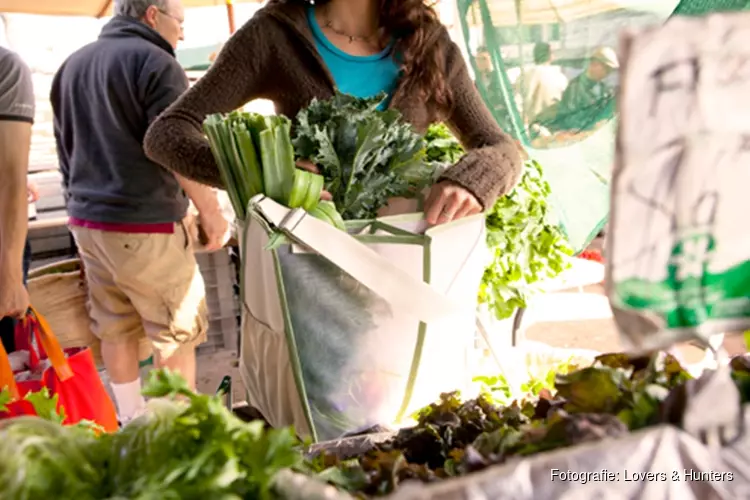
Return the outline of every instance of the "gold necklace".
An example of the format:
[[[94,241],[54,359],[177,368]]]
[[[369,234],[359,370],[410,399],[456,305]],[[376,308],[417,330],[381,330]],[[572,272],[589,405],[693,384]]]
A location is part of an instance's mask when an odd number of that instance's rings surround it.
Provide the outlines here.
[[[323,13],[325,22],[323,27],[328,29],[337,35],[348,38],[350,44],[356,41],[368,41],[372,39],[377,34],[372,34],[364,36],[360,35],[352,35],[345,32],[334,27],[330,19],[328,9],[326,8]]]

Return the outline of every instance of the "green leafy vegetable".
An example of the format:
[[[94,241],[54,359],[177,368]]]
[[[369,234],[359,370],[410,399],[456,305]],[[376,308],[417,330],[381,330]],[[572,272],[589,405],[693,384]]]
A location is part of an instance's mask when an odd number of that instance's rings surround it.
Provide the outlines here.
[[[549,221],[547,199],[550,192],[549,186],[544,180],[541,166],[536,161],[528,161],[525,166],[520,182],[508,195],[501,197],[487,215],[487,241],[494,254],[493,261],[485,271],[479,293],[479,303],[486,303],[497,319],[509,318],[518,307],[525,307],[528,296],[538,290],[536,286],[543,280],[555,277],[569,266],[568,258],[573,252],[566,242],[560,229]]]
[[[549,221],[547,200],[550,193],[550,187],[544,179],[541,166],[533,160],[525,163],[523,174],[519,183],[510,193],[500,198],[487,214],[486,223],[488,245],[493,253],[493,261],[485,270],[478,297],[479,304],[485,304],[498,320],[508,318],[520,307],[525,307],[528,297],[536,291],[536,285],[544,279],[553,278],[568,267],[568,256],[573,254],[560,229]],[[460,144],[443,123],[430,126],[425,137],[427,156],[429,160],[439,165],[438,170],[458,162],[464,151]]]
[[[57,394],[51,396],[47,387],[43,387],[39,392],[28,392],[24,399],[30,402],[37,416],[41,418],[61,424],[65,419],[65,414],[64,409],[61,408],[59,412],[57,408],[59,397]]]
[[[61,426],[62,417],[54,412],[53,399],[45,390],[28,397],[42,417],[21,417],[0,421],[0,489],[3,498],[34,500],[42,498],[107,499],[131,499],[135,500],[201,498],[237,499],[275,499],[272,489],[274,477],[282,469],[306,470],[301,451],[302,446],[290,428],[265,430],[263,421],[245,423],[226,408],[219,397],[194,394],[181,377],[168,371],[153,371],[143,392],[152,398],[148,412],[114,434],[92,432],[91,425]],[[9,402],[7,391],[3,391],[0,400]]]
[[[114,495],[123,498],[252,498],[265,499],[272,498],[271,490],[273,474],[284,468],[298,466],[302,460],[299,450],[300,444],[290,429],[273,429],[265,431],[263,421],[244,423],[227,410],[219,397],[193,394],[182,378],[167,371],[154,371],[151,375],[144,389],[144,394],[156,398],[180,396],[188,402],[155,399],[150,402],[150,412],[132,422],[118,433],[108,436],[111,453],[109,478]]]
[[[461,159],[465,152],[460,143],[444,124],[433,124],[428,129],[425,135],[426,149],[426,159],[436,165],[436,175],[443,172],[447,168],[455,164]]]
[[[0,392],[0,412],[7,412],[8,408],[7,406],[12,400],[10,392],[7,388],[3,388]]]
[[[70,498],[80,500],[93,500],[107,497],[104,485],[106,451],[91,432],[75,427],[63,427],[56,422],[35,417],[23,416],[0,422],[0,489],[3,498],[18,500],[33,500],[47,498]]]
[[[505,406],[509,405],[515,400],[522,400],[544,398],[548,399],[555,390],[555,384],[559,375],[565,375],[580,369],[580,366],[574,363],[572,358],[549,366],[536,373],[529,372],[529,378],[517,387],[512,387],[505,375],[501,374],[491,375],[481,375],[473,378],[473,382],[479,385],[480,392],[488,397],[496,405]]]
[[[478,398],[462,401],[457,392],[442,394],[440,400],[417,412],[417,426],[401,429],[392,439],[340,457],[333,450],[324,451],[312,460],[311,465],[320,478],[358,495],[379,496],[391,493],[405,480],[429,482],[477,471],[513,458],[608,438],[618,438],[633,430],[663,422],[669,395],[682,389],[691,377],[672,356],[658,353],[640,356],[613,353],[596,357],[592,366],[557,376],[550,391],[547,380],[542,381],[538,397],[501,404],[494,402],[491,392],[484,392]],[[750,362],[735,359],[731,365],[737,381],[750,372]],[[487,384],[502,392],[507,386],[502,377],[484,377]],[[537,385],[530,381],[529,389]]]
[[[318,165],[325,180],[325,188],[332,196],[337,209],[345,220],[374,218],[378,210],[386,205],[390,197],[413,197],[432,182],[433,167],[425,161],[424,141],[400,116],[396,110],[380,111],[376,109],[385,95],[369,99],[361,99],[338,93],[328,101],[313,100],[309,106],[297,114],[293,142],[297,156],[308,160]]]

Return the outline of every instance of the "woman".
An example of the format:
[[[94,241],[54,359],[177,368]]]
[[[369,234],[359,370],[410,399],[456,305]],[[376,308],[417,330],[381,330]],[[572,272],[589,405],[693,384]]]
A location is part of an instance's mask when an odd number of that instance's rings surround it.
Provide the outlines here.
[[[444,223],[491,208],[497,198],[510,190],[519,178],[522,164],[516,144],[497,125],[474,87],[461,53],[439,21],[435,11],[421,0],[317,0],[314,5],[304,0],[272,0],[230,38],[207,73],[153,123],[145,138],[145,151],[153,160],[191,179],[217,187],[223,187],[219,171],[202,131],[201,123],[208,114],[236,110],[254,98],[274,101],[277,112],[292,118],[314,98],[325,99],[332,97],[335,88],[360,97],[370,97],[384,90],[389,96],[387,105],[398,110],[420,133],[437,120],[446,122],[468,151],[464,158],[442,175],[432,189],[425,203],[426,218],[430,224]]]

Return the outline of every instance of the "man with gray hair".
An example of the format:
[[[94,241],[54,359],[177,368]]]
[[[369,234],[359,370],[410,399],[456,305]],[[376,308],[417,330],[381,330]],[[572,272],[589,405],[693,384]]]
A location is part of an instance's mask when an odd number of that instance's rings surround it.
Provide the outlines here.
[[[144,410],[138,364],[139,340],[145,336],[150,340],[156,366],[177,370],[195,387],[195,346],[205,340],[207,325],[204,284],[193,253],[192,230],[186,216],[190,197],[198,210],[201,227],[208,239],[207,250],[219,249],[226,243],[228,229],[214,190],[173,174],[147,158],[142,144],[148,125],[189,87],[187,78],[173,52],[183,35],[184,10],[180,0],[116,0],[114,18],[104,26],[98,40],[73,53],[56,73],[51,90],[55,134],[70,224],[85,269],[93,333],[100,338],[103,361],[110,378],[121,421],[126,423]]]

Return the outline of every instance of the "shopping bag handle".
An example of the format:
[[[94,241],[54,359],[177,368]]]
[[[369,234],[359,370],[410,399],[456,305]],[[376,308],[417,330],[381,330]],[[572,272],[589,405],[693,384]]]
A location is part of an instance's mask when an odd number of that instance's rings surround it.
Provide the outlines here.
[[[33,325],[34,333],[38,343],[41,345],[58,377],[62,382],[74,376],[68,362],[65,354],[56,336],[53,332],[46,318],[42,315],[32,306],[30,306],[30,314],[25,317],[23,321],[34,321]]]
[[[457,304],[421,280],[417,280],[366,245],[360,242],[347,233],[309,215],[303,209],[290,209],[263,195],[258,195],[250,200],[249,209],[253,210],[269,223],[283,232],[294,241],[311,249],[328,260],[385,300],[394,308],[402,308],[408,313],[417,317],[420,321],[431,322],[460,313],[461,309]]]

